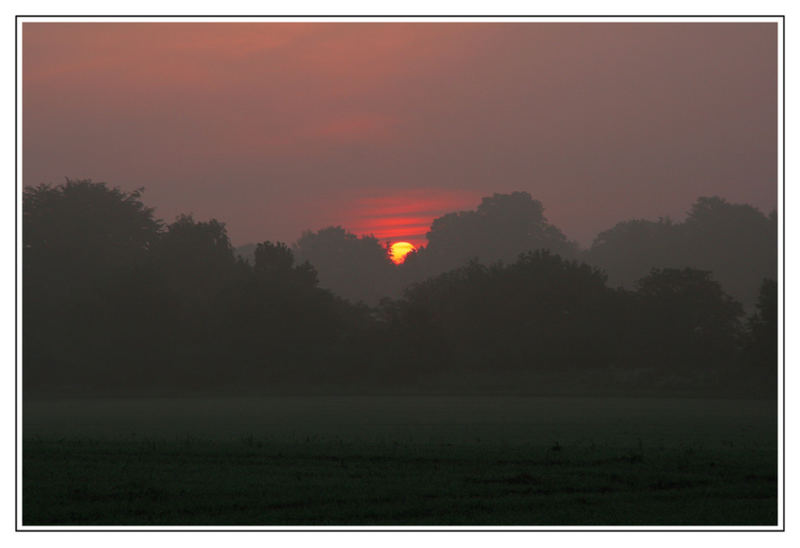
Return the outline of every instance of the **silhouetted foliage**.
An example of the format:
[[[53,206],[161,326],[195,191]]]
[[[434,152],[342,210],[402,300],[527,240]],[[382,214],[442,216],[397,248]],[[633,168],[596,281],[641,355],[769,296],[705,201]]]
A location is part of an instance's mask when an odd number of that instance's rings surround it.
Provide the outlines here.
[[[388,256],[386,248],[373,236],[357,236],[340,227],[329,227],[316,232],[306,231],[294,245],[294,252],[300,260],[309,262],[318,272],[321,287],[334,291],[337,295],[353,301],[362,301],[374,305],[383,297],[392,293],[394,266]]]
[[[484,198],[475,211],[463,211],[447,214],[434,220],[427,235],[428,245],[408,255],[402,269],[407,281],[418,281],[463,265],[471,258],[486,265],[498,261],[513,261],[521,253],[543,249],[571,258],[577,251],[577,244],[569,241],[559,229],[548,223],[544,215],[544,206],[527,192],[513,192],[509,194],[497,194]]]
[[[249,243],[244,245],[237,247],[233,250],[238,259],[239,258],[248,263],[253,264],[254,262],[254,256],[257,244],[253,243]]]
[[[294,256],[292,251],[286,244],[279,242],[275,244],[268,242],[257,244],[254,256],[254,264],[256,275],[263,278],[287,283],[290,278],[302,287],[316,287],[318,283],[317,273],[313,266],[307,261],[300,265],[294,267]]]
[[[118,337],[106,337],[107,332],[115,334],[125,328],[124,310],[115,310],[115,303],[121,288],[130,285],[135,271],[147,261],[149,251],[160,235],[160,224],[153,216],[153,210],[144,206],[140,199],[141,191],[126,192],[87,180],[68,180],[59,186],[43,185],[26,188],[23,193],[23,351],[26,357],[26,386],[68,386],[76,383],[76,370],[96,371],[107,363],[106,356],[117,343]]]
[[[214,219],[206,222],[196,222],[191,215],[181,215],[164,232],[153,247],[152,254],[153,267],[163,279],[170,291],[179,294],[192,301],[213,299],[231,277],[236,261],[224,224]]]
[[[752,380],[755,388],[772,397],[776,397],[778,372],[778,289],[776,280],[765,279],[762,283],[756,308],[756,312],[748,318],[747,326],[748,330],[745,339],[745,351],[743,356],[745,368],[744,377]]]
[[[69,181],[57,186],[45,185],[26,188],[23,193],[23,233],[24,271],[28,285],[44,282],[43,276],[47,276],[47,286],[69,284],[72,291],[94,288],[97,283],[124,272],[143,261],[147,252],[158,236],[160,225],[153,217],[153,209],[145,207],[140,200],[142,189],[128,193],[107,187],[104,183],[93,183],[89,180]]]
[[[585,260],[606,270],[613,285],[631,287],[652,268],[695,268],[711,271],[726,291],[751,308],[756,302],[759,281],[765,277],[775,278],[777,266],[777,216],[773,213],[766,216],[750,205],[732,204],[718,197],[701,197],[693,205],[685,221],[677,224],[663,219],[656,222],[641,220],[621,222],[611,229],[600,233],[590,248],[583,255]]]
[[[150,287],[156,288],[157,294],[152,296],[151,310],[157,313],[150,322],[158,327],[160,333],[152,335],[152,358],[146,362],[154,365],[157,369],[156,375],[169,384],[185,383],[191,386],[214,377],[210,370],[223,359],[224,349],[218,312],[220,299],[225,290],[239,277],[243,276],[242,266],[235,258],[224,224],[214,219],[203,222],[195,221],[191,215],[181,215],[169,226],[154,245],[146,274]]]
[[[141,191],[127,192],[89,181],[68,181],[63,185],[26,188],[23,197],[23,338],[25,393],[78,393],[93,394],[173,392],[402,391],[585,393],[679,392],[730,393],[774,397],[777,375],[777,283],[764,280],[754,312],[743,325],[743,307],[726,292],[728,286],[744,288],[752,274],[737,274],[752,259],[756,269],[767,269],[773,248],[776,223],[748,206],[732,206],[719,199],[699,199],[685,223],[629,221],[601,234],[585,257],[611,266],[620,280],[635,276],[647,263],[654,267],[630,289],[609,288],[604,270],[571,259],[576,247],[544,219],[542,205],[523,192],[485,198],[477,211],[449,214],[433,222],[427,247],[411,255],[408,263],[395,267],[375,237],[358,237],[339,227],[304,233],[293,249],[281,242],[262,241],[245,252],[233,250],[224,223],[182,215],[166,226],[141,201]],[[743,256],[728,260],[736,245],[719,243],[726,234],[740,242]],[[717,270],[669,266],[694,259]],[[412,283],[400,298],[392,299],[403,281]]]
[[[605,286],[605,277],[601,272],[588,266],[568,261],[546,251],[537,251],[519,256],[518,261],[508,266],[498,263],[488,266],[475,262],[415,285],[408,289],[403,300],[395,304],[390,311],[398,343],[402,345],[393,354],[413,353],[405,360],[424,369],[440,368],[454,380],[482,376],[482,382],[492,383],[509,375],[519,378],[533,372],[551,375],[586,367],[604,367],[611,364],[614,343],[613,314],[613,292]]]
[[[584,253],[585,259],[590,263],[599,265],[607,271],[611,285],[622,285],[632,288],[634,283],[653,268],[661,268],[675,266],[683,252],[680,229],[669,219],[660,219],[656,222],[639,219],[619,223],[612,228],[602,232],[597,236],[589,250]]]
[[[687,256],[685,262],[691,266],[712,271],[724,288],[751,307],[755,303],[762,278],[775,278],[777,269],[777,215],[766,216],[752,206],[741,204],[731,204],[718,197],[698,199],[692,207],[686,220]]]
[[[669,373],[667,377],[671,384],[685,385],[717,383],[733,372],[741,329],[740,318],[743,314],[742,306],[723,291],[719,283],[712,279],[710,272],[693,269],[668,269],[655,269],[637,283],[641,303],[637,323],[639,327],[636,338],[640,355],[648,363]]]
[[[291,251],[286,244],[279,242],[275,244],[268,242],[257,244],[254,253],[254,263],[256,272],[264,274],[268,276],[290,271],[293,266],[294,261],[294,257]]]

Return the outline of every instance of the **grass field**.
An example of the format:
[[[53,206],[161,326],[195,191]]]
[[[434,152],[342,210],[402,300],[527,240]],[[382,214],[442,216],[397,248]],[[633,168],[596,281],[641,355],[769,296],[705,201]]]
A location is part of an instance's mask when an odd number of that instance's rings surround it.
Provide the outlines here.
[[[777,521],[777,405],[769,401],[561,398],[316,398],[133,400],[26,401],[23,412],[23,524],[28,525],[775,525]]]

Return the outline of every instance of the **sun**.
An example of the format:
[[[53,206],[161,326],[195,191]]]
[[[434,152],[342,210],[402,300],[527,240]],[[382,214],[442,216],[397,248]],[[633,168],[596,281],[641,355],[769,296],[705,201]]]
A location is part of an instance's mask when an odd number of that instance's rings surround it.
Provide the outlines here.
[[[405,259],[406,255],[412,251],[416,250],[415,246],[409,242],[401,241],[392,244],[390,250],[390,257],[392,261],[396,264],[402,263]]]

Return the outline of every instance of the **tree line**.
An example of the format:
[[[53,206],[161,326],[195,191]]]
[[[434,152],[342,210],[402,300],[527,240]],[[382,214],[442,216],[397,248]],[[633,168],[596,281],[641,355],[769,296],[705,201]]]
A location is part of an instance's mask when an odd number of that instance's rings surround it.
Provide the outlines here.
[[[349,299],[375,305],[385,296],[399,297],[408,285],[462,266],[472,259],[486,265],[499,261],[514,262],[519,254],[538,249],[545,249],[571,260],[578,260],[601,268],[607,273],[609,284],[630,289],[653,268],[695,268],[711,271],[726,291],[751,311],[757,302],[761,279],[777,277],[777,213],[765,215],[750,205],[730,203],[718,197],[701,197],[693,204],[683,222],[674,222],[668,218],[653,220],[637,219],[621,222],[598,235],[589,248],[583,250],[546,219],[543,205],[524,191],[485,197],[475,210],[449,213],[434,220],[427,235],[427,245],[411,253],[397,269],[386,261],[386,248],[373,236],[356,236],[340,226],[305,232],[292,248],[296,256],[308,261],[318,270],[321,286]],[[236,249],[243,258],[251,258],[255,244]]]
[[[221,222],[184,216],[165,224],[143,203],[141,191],[125,192],[102,183],[67,180],[64,184],[27,187],[23,194],[23,389],[27,394],[322,393],[370,392],[704,394],[775,397],[777,387],[777,225],[775,216],[716,198],[699,198],[684,223],[629,221],[601,234],[589,250],[582,251],[545,219],[543,206],[524,192],[484,198],[477,210],[446,215],[433,222],[426,246],[395,267],[376,238],[356,236],[339,227],[304,233],[295,245],[266,241],[236,253]],[[740,254],[734,259],[723,257],[732,248]]]

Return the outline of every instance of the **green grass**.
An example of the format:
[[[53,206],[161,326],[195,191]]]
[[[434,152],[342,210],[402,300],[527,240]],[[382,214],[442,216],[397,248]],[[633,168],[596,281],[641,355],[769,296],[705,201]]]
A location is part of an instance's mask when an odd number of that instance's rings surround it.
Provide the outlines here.
[[[777,521],[777,410],[774,402],[743,401],[498,398],[275,398],[259,400],[154,400],[27,402],[24,411],[23,476],[23,524],[28,525],[775,525]]]

